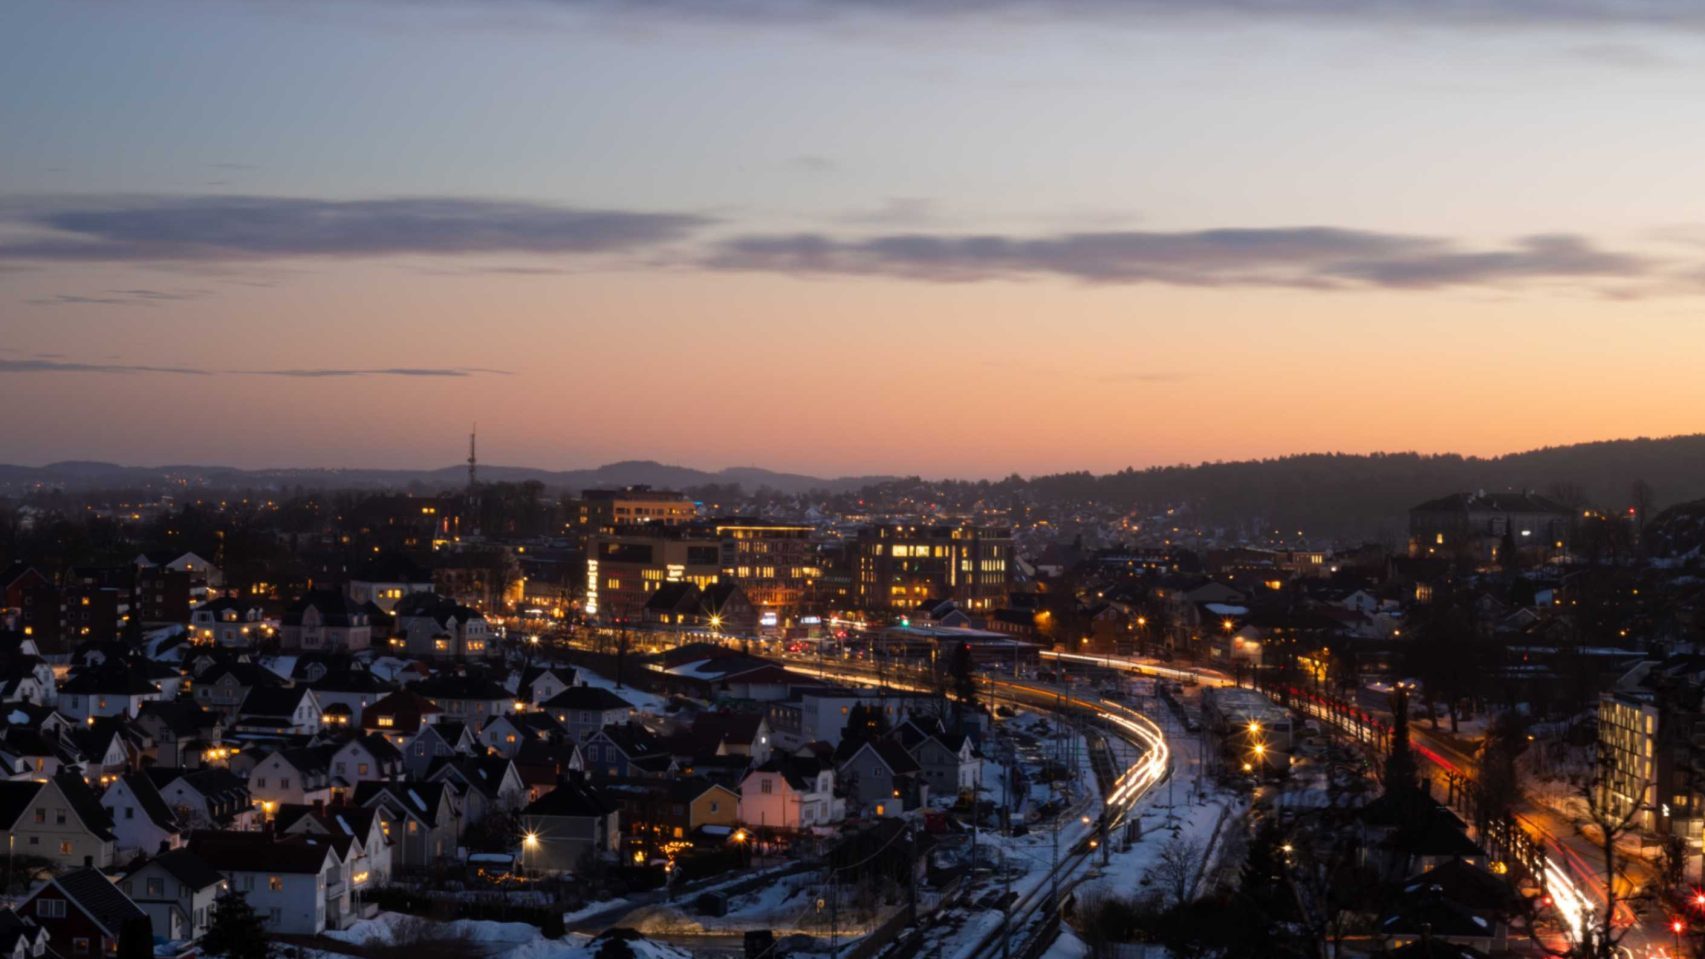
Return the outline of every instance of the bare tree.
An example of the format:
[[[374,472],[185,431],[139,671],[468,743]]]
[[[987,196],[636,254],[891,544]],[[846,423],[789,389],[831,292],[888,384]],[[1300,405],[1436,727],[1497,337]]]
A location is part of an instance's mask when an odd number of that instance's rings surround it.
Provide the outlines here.
[[[1641,809],[1637,803],[1620,804],[1610,796],[1601,761],[1599,772],[1576,787],[1577,794],[1584,800],[1588,814],[1582,831],[1597,842],[1602,859],[1602,897],[1599,901],[1584,900],[1579,935],[1559,947],[1555,936],[1547,942],[1545,933],[1559,931],[1544,917],[1531,910],[1525,917],[1530,938],[1549,955],[1571,959],[1611,959],[1626,954],[1620,943],[1631,930],[1638,927],[1638,919],[1652,900],[1651,891],[1637,886],[1617,845],[1619,839],[1633,830]],[[1630,911],[1637,922],[1617,924]]]
[[[1203,858],[1204,851],[1199,843],[1175,835],[1163,847],[1151,872],[1152,877],[1170,897],[1172,905],[1181,906],[1189,901],[1199,866]]]

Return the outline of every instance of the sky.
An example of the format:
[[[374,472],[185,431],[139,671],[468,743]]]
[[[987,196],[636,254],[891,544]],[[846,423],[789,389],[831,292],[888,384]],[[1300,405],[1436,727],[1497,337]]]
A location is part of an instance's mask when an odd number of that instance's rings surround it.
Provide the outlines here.
[[[1705,124],[1705,9],[1692,0],[935,0],[138,0],[122,4],[71,0],[0,5],[0,364],[0,462],[214,463],[239,466],[436,467],[457,463],[477,422],[482,462],[560,469],[641,458],[706,468],[753,465],[825,475],[999,476],[1335,451],[1417,450],[1491,454],[1587,440],[1705,432]]]

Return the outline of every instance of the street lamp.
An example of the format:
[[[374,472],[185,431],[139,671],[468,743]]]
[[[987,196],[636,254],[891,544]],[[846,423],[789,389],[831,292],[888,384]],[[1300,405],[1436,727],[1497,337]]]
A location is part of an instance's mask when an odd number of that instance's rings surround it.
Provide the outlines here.
[[[538,834],[533,831],[529,831],[523,834],[522,841],[521,870],[524,875],[526,868],[527,851],[530,849],[536,849],[538,845]]]

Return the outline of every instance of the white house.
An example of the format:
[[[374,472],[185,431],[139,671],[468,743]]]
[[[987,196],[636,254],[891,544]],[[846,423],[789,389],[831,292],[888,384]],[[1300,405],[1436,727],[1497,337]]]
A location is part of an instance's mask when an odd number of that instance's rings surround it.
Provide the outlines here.
[[[216,898],[228,887],[224,876],[198,855],[186,849],[175,849],[160,855],[132,870],[119,884],[122,891],[150,917],[156,938],[172,941],[192,942],[200,939],[210,927]]]
[[[805,757],[775,758],[748,773],[740,784],[739,817],[743,825],[756,828],[794,830],[838,822],[845,817],[845,803],[834,796],[835,773],[831,767]]]
[[[403,777],[403,758],[401,752],[377,733],[350,739],[332,754],[331,767],[334,789],[350,788],[361,782],[396,780]]]
[[[142,676],[125,669],[100,667],[82,669],[60,686],[56,709],[67,717],[80,722],[92,718],[119,716],[134,718],[140,710],[142,703],[162,700],[161,690]]]
[[[257,763],[249,776],[249,792],[268,814],[283,804],[308,804],[329,802],[331,798],[330,760],[332,747],[323,746],[277,750]]]
[[[358,895],[367,889],[385,886],[391,881],[393,855],[390,840],[386,837],[382,818],[376,809],[348,805],[319,808],[296,806],[281,809],[274,822],[279,832],[348,837],[354,843],[345,859],[352,893]]]
[[[190,848],[226,877],[233,890],[240,892],[262,920],[268,933],[314,936],[326,931],[328,916],[328,896],[346,912],[349,889],[341,862],[327,837],[298,835],[274,838],[266,833],[226,833],[199,834]]]
[[[127,861],[135,855],[150,856],[167,849],[176,849],[181,843],[182,827],[156,786],[145,774],[133,773],[117,778],[101,797],[100,803],[112,818],[118,859]]]

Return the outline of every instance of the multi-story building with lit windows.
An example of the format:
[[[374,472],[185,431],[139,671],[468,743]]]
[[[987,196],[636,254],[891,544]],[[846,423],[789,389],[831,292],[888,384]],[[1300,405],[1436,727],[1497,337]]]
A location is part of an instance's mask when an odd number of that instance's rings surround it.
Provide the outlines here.
[[[690,582],[702,588],[718,582],[721,571],[721,542],[710,532],[679,526],[658,525],[642,527],[623,527],[614,532],[593,534],[589,539],[586,563],[585,612],[609,620],[638,619],[651,594],[665,582]]]
[[[1657,789],[1656,745],[1658,737],[1659,715],[1655,705],[1621,693],[1612,692],[1601,695],[1598,713],[1598,759],[1603,800],[1614,816],[1620,818],[1633,808],[1652,809],[1656,803]],[[1649,817],[1642,814],[1641,821],[1644,825]]]
[[[1700,708],[1705,670],[1689,656],[1666,661],[1642,663],[1600,697],[1598,712],[1598,761],[1601,798],[1612,815],[1619,818],[1635,811],[1634,826],[1650,833],[1683,836],[1698,845],[1705,822],[1705,751],[1705,719],[1701,719]]]
[[[788,618],[810,601],[816,585],[823,573],[812,538],[816,528],[809,525],[773,522],[745,517],[727,517],[708,521],[702,525],[720,541],[720,563],[722,577],[740,584],[749,599],[762,615],[773,614],[780,620]]]
[[[953,599],[963,610],[991,610],[1004,601],[1011,575],[1012,544],[1009,530],[972,526],[889,524],[864,527],[851,545],[851,570],[854,601],[863,608],[909,610],[930,599]]]
[[[611,533],[622,527],[637,525],[675,526],[690,523],[697,518],[697,507],[693,500],[682,493],[652,489],[647,486],[632,486],[613,490],[586,490],[570,506],[570,526],[588,533]]]

